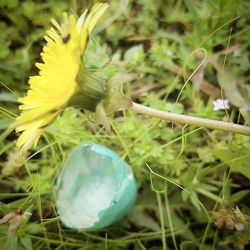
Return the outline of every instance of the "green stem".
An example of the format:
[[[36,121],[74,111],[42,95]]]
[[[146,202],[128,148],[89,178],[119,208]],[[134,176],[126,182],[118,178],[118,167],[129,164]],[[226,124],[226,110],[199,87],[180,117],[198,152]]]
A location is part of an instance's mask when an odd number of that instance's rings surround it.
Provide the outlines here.
[[[171,212],[168,198],[168,189],[167,187],[165,193],[164,191],[165,204],[167,213],[167,217],[169,222],[169,225],[171,233],[172,239],[174,244],[175,250],[178,250],[177,242],[176,241],[174,229],[172,220],[171,216]]]
[[[162,240],[163,250],[168,250],[167,242],[166,241],[164,219],[163,208],[161,198],[161,194],[158,192],[156,192],[157,201],[159,209],[160,220],[161,226]]]
[[[245,135],[250,136],[250,127],[242,125],[232,124],[234,123],[225,122],[214,120],[203,118],[196,117],[185,115],[172,113],[155,109],[139,104],[132,102],[132,106],[130,109],[138,113],[139,113],[155,117],[177,123],[184,124],[192,125],[213,129],[223,130],[225,131],[237,133]]]

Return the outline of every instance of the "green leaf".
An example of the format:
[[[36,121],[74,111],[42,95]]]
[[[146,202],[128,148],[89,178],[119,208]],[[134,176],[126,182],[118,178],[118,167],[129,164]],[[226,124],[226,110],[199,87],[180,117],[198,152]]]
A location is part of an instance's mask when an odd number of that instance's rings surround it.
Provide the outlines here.
[[[22,244],[25,249],[26,250],[31,250],[33,249],[32,244],[32,239],[30,237],[26,236],[21,236],[20,239],[21,244]]]
[[[0,202],[0,212],[3,214],[7,214],[13,211],[12,210],[12,209],[1,201]]]
[[[250,179],[250,172],[249,161],[250,159],[249,148],[242,146],[231,145],[228,149],[221,149],[213,150],[214,155],[217,157],[228,166],[229,166],[232,172],[234,172],[242,174],[249,179]]]
[[[239,191],[233,194],[229,197],[228,202],[232,203],[236,203],[238,202],[246,196],[250,194],[250,190],[242,190],[240,191]]]
[[[186,222],[182,217],[181,219],[173,208],[172,209],[171,207],[174,207],[175,204],[170,204],[170,210],[170,214],[172,222],[173,229],[174,233],[176,231],[182,230],[184,231],[180,234],[183,235],[185,239],[191,240],[195,239],[195,235],[193,234],[192,230],[190,230]],[[170,228],[170,224],[167,216],[165,216],[165,220],[166,222],[167,228]],[[167,213],[167,211],[164,212]]]
[[[245,120],[246,124],[250,125],[250,89],[240,78],[235,76],[230,72],[227,70],[220,70],[220,68],[217,72],[219,82],[225,93],[226,98],[228,98],[230,103],[235,106],[239,108]]]
[[[179,114],[183,113],[184,109],[183,105],[180,103],[171,103],[167,102],[165,107],[166,111],[175,113]]]
[[[26,227],[25,225],[25,232],[29,234],[36,235],[36,234],[45,233],[43,232],[47,229],[43,227],[45,226],[39,225],[41,224],[30,223],[29,225],[28,223]]]
[[[0,102],[12,102],[17,103],[17,100],[16,96],[15,96],[12,94],[4,92],[0,93]]]
[[[153,231],[160,231],[161,229],[159,225],[159,223],[152,218],[144,209],[145,208],[140,207],[136,207],[130,212],[129,216],[129,220],[139,226],[145,228],[147,228]]]
[[[124,56],[124,61],[129,64],[136,65],[142,63],[145,57],[144,50],[142,45],[136,45],[138,46],[134,46],[127,50]]]

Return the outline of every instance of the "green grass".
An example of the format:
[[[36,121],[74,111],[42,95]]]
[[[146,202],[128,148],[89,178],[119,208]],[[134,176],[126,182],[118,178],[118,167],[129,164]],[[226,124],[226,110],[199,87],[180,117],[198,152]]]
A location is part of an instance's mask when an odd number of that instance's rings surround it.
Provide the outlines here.
[[[9,223],[0,224],[0,249],[105,249],[110,250],[129,249],[183,249],[247,249],[250,243],[250,198],[250,139],[246,136],[188,126],[184,126],[136,114],[131,111],[123,111],[108,119],[113,132],[109,135],[102,127],[94,123],[89,114],[81,110],[69,108],[47,128],[37,148],[24,158],[19,158],[15,144],[17,136],[10,128],[19,112],[16,97],[23,96],[28,88],[27,83],[28,77],[37,73],[35,62],[40,60],[39,56],[43,43],[43,38],[51,17],[60,18],[63,10],[79,14],[87,7],[92,5],[93,1],[12,1],[1,1],[0,42],[0,151],[1,155],[0,162],[0,216],[4,217],[8,213],[21,209],[33,214],[22,218],[22,222],[14,235],[8,236]],[[250,125],[249,26],[250,4],[247,0],[190,1],[112,0],[109,9],[91,37],[86,51],[85,60],[88,68],[95,69],[102,68],[103,77],[107,79],[119,72],[127,97],[151,107],[174,112]],[[92,141],[103,144],[115,151],[132,166],[139,188],[138,198],[130,213],[121,221],[114,225],[96,232],[79,232],[68,229],[62,225],[56,212],[53,191],[53,185],[63,163],[73,148],[84,141]],[[228,99],[232,107],[226,111],[213,111],[213,100],[221,96]]]

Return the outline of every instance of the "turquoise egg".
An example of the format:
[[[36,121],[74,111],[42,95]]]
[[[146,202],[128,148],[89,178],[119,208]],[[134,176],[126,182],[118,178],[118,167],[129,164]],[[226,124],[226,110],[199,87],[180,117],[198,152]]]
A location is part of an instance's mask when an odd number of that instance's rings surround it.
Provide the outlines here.
[[[85,142],[76,147],[68,157],[57,179],[54,191],[57,209],[59,215],[61,220],[66,227],[79,230],[91,230],[104,228],[120,220],[129,210],[135,201],[137,192],[136,182],[130,166],[125,162],[113,151],[102,145],[91,142]]]

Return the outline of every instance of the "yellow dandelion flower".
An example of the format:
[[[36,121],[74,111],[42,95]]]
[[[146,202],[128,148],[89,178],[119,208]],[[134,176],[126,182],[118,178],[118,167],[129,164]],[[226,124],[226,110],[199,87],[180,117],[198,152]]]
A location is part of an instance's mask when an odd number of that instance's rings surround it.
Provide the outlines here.
[[[43,49],[41,55],[43,63],[36,64],[39,70],[39,75],[30,77],[28,82],[30,86],[26,96],[17,100],[22,104],[18,107],[21,111],[20,115],[15,121],[16,132],[22,132],[17,141],[17,146],[23,150],[26,150],[36,145],[42,133],[44,127],[50,124],[63,110],[68,104],[71,97],[77,93],[79,86],[77,83],[77,78],[80,68],[83,68],[82,62],[82,58],[86,45],[88,36],[93,29],[99,19],[108,7],[108,3],[100,3],[94,5],[89,14],[85,11],[78,20],[72,15],[63,14],[63,18],[61,24],[57,23],[53,18],[51,22],[55,26],[48,30],[44,38],[47,43]]]

